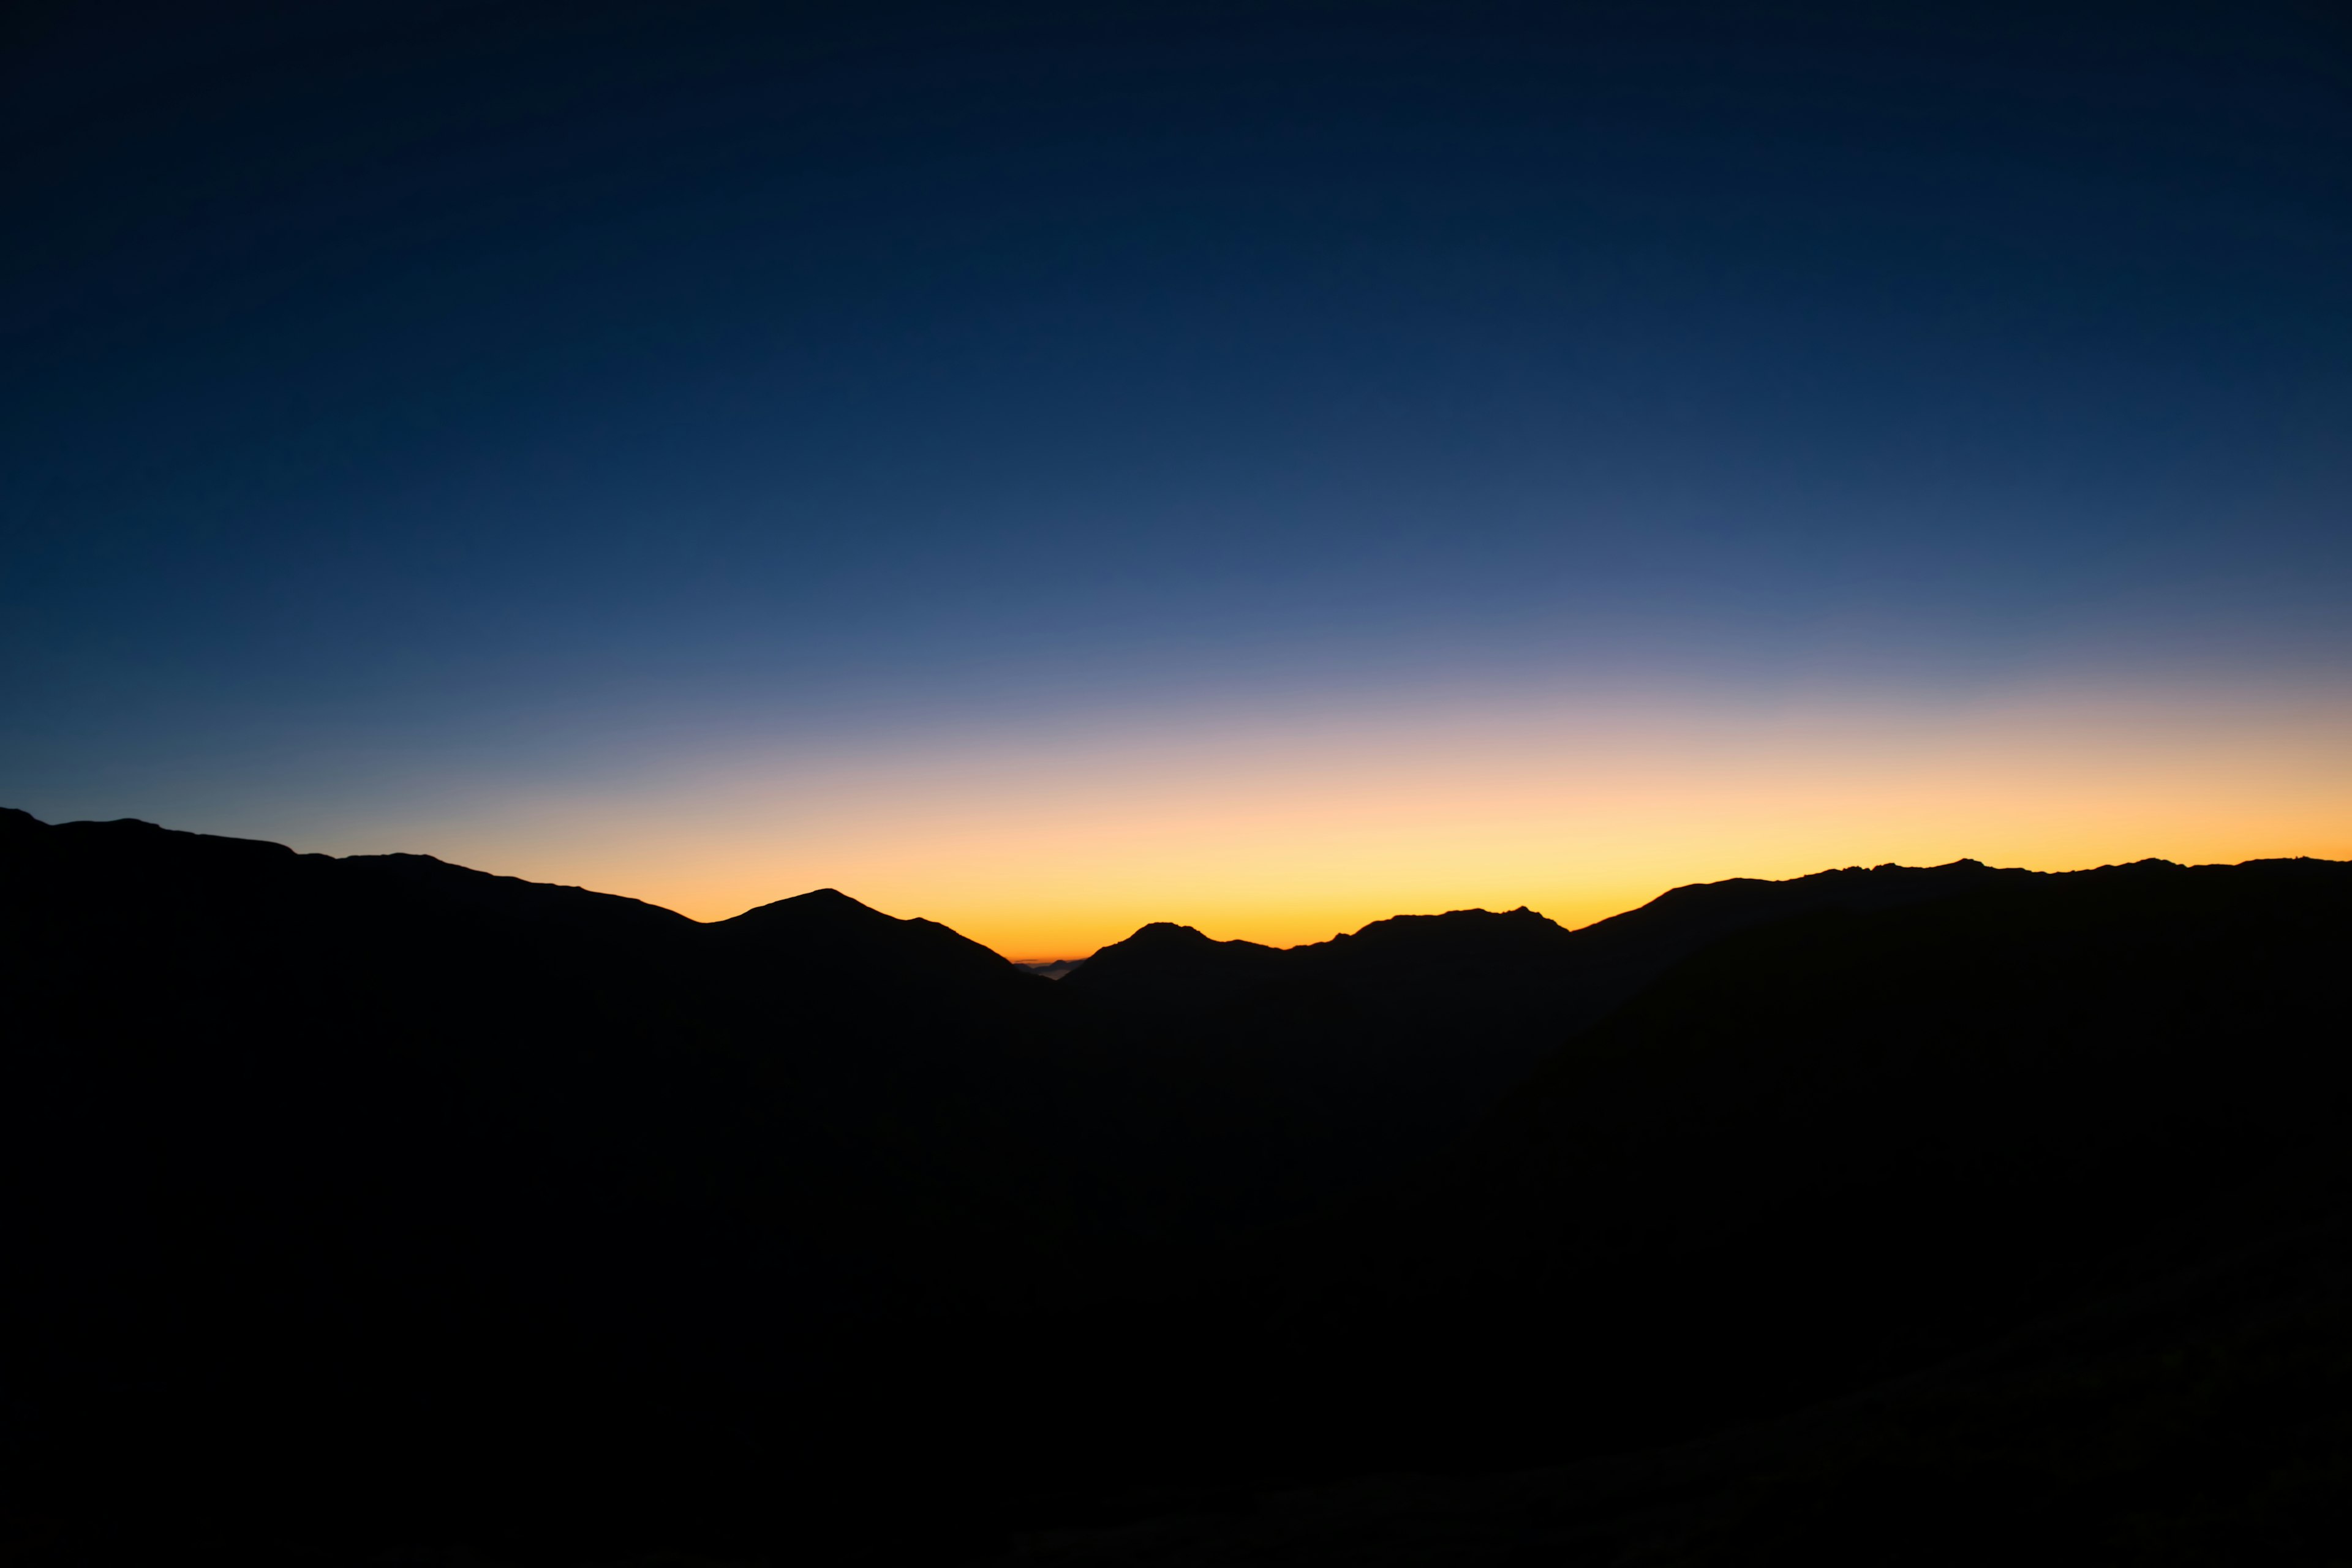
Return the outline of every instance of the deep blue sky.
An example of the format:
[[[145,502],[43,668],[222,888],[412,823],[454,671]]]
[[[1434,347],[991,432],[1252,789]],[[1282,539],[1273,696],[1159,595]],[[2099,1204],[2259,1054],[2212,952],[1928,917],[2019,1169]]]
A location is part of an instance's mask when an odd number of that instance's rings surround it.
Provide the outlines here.
[[[9,36],[5,105],[3,797],[51,816],[131,814],[248,832],[300,801],[314,838],[343,844],[398,794],[528,788],[530,780],[686,766],[724,745],[918,745],[930,725],[1090,723],[1100,714],[1379,702],[1381,691],[1861,685],[1899,702],[2039,679],[2285,683],[2340,690],[2352,662],[2352,30],[2324,5],[1381,5],[49,6]]]

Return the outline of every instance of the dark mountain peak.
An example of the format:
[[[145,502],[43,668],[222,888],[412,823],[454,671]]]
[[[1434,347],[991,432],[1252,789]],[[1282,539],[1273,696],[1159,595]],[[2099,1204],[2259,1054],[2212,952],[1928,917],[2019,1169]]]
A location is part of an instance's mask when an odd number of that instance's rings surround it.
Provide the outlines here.
[[[1580,928],[1580,934],[1620,931],[1687,921],[1727,920],[1735,926],[1827,908],[1878,909],[1948,895],[2000,879],[2019,880],[2046,874],[1991,868],[1971,858],[1923,868],[1887,863],[1867,868],[1853,867],[1829,869],[1780,881],[1739,877],[1675,888],[1636,910]]]
[[[596,892],[570,885],[545,884],[453,864],[425,853],[390,852],[346,857],[331,862],[337,879],[381,897],[425,901],[436,910],[521,922],[529,926],[625,931],[690,929],[694,922],[674,911],[623,896]]]
[[[1402,1031],[1426,1040],[1528,1037],[1529,1021],[1540,1017],[1531,1037],[1544,1038],[1576,943],[1569,930],[1525,906],[1505,911],[1472,909],[1390,917],[1327,942],[1293,950],[1288,958],[1302,996],[1311,991],[1344,1000],[1379,1030]],[[1524,1065],[1512,1055],[1497,1072]],[[1469,1077],[1485,1082],[1483,1070],[1467,1068]]]
[[[1156,921],[1142,926],[1129,938],[1098,951],[1088,962],[1098,964],[1110,954],[1173,953],[1219,953],[1241,957],[1278,954],[1282,950],[1237,939],[1222,941],[1209,937],[1196,928],[1170,921]]]
[[[780,962],[801,963],[858,984],[928,987],[938,984],[1024,978],[1021,972],[996,952],[934,921],[892,917],[830,887],[781,900],[706,927],[722,942],[756,948]]]
[[[1213,946],[1221,944],[1196,928],[1170,921],[1154,921],[1142,926],[1122,942],[1111,944],[1113,948],[1126,949],[1138,946]]]
[[[398,852],[339,858],[298,852],[282,844],[170,829],[136,818],[46,825],[24,813],[9,812],[0,822],[0,842],[98,898],[167,899],[226,922],[298,918],[349,930],[384,921],[415,931],[463,923],[622,936],[652,931],[691,929],[686,917],[633,899],[489,873],[446,862],[431,855]]]
[[[740,922],[782,921],[896,921],[892,918],[833,888],[824,888],[777,900],[711,924],[723,927]]]
[[[1190,926],[1163,921],[1147,924],[1125,940],[1099,950],[1063,981],[1066,990],[1123,1005],[1212,1006],[1223,1003],[1261,983],[1283,956],[1282,950],[1238,940],[1220,942]]]
[[[1507,911],[1492,911],[1483,909],[1456,910],[1439,914],[1406,914],[1373,921],[1351,934],[1344,934],[1313,947],[1323,951],[1351,944],[1390,949],[1402,945],[1506,943],[1512,945],[1567,938],[1568,929],[1524,905]]]
[[[918,917],[904,919],[889,915],[835,889],[824,888],[777,900],[709,924],[709,929],[731,937],[749,937],[762,941],[896,940],[916,931],[938,932],[981,952],[989,952],[941,924]]]
[[[74,821],[55,826],[50,831],[80,853],[95,853],[102,857],[126,855],[154,862],[211,863],[291,860],[296,853],[284,844],[170,829],[142,819],[124,818],[107,821]]]
[[[1870,867],[1832,868],[1780,880],[1785,882],[1808,882],[1821,879],[1853,876],[1873,877],[1913,878],[1983,872],[1991,868],[1984,862],[1970,857],[1961,857],[1949,861],[1933,865],[1916,866],[1897,862],[1887,862]],[[1733,880],[1755,880],[1750,878]]]

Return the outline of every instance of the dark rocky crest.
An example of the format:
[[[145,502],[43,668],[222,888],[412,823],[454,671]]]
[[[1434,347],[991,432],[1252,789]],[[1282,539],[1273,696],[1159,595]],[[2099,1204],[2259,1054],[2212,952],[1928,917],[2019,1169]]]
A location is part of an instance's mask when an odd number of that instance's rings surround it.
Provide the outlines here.
[[[743,953],[762,953],[795,967],[809,967],[852,985],[891,984],[930,988],[1018,982],[1028,977],[991,950],[935,921],[887,916],[835,889],[824,889],[773,902],[709,925],[711,937]]]
[[[1155,921],[1138,930],[1132,936],[1092,953],[1083,969],[1067,976],[1066,990],[1119,1007],[1212,1009],[1245,993],[1272,975],[1282,956],[1281,950],[1241,941],[1216,942],[1192,926]]]

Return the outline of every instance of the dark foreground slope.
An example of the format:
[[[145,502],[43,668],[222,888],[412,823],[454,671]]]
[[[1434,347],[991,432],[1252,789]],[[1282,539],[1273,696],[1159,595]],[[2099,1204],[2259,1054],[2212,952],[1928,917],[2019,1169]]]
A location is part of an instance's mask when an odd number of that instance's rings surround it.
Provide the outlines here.
[[[1186,1187],[1228,1194],[1225,1209],[1273,1217],[1311,1213],[1403,1172],[1463,1134],[1561,1045],[1694,952],[1740,930],[1811,912],[1885,910],[1990,886],[2035,884],[2035,873],[1997,870],[1966,859],[1939,868],[1852,868],[1776,883],[1744,879],[1676,889],[1638,910],[1572,931],[1528,909],[1392,917],[1327,942],[1283,951],[1244,942],[1216,942],[1192,928],[1160,922],[1097,953],[1062,983],[1066,999],[1082,1001],[1096,1030],[1118,1038],[1121,1058],[1157,1077],[1161,1095],[1206,1098],[1194,1121],[1220,1134]]]
[[[1919,1559],[1947,1514],[1993,1521],[1971,1561],[2023,1555],[1999,1521],[2131,1562],[2134,1520],[2214,1562],[2238,1521],[2323,1552],[2347,1539],[2311,1500],[2343,1467],[2343,955],[2352,930],[2352,868],[2306,862],[2039,876],[1960,865],[1695,888],[1576,933],[1524,911],[1405,918],[1311,949],[1200,954],[1179,927],[1146,933],[1057,984],[1025,974],[943,928],[814,893],[708,927],[639,904],[395,856],[338,860],[129,824],[43,825],[0,819],[9,1036],[0,1071],[0,1175],[12,1232],[0,1363],[10,1460],[4,1538],[30,1561],[366,1563],[422,1542],[511,1563],[615,1562],[659,1551],[779,1561],[960,1562],[1054,1525],[1071,1561],[1741,1561],[1851,1536],[1849,1561]]]
[[[1507,1469],[1510,1476],[1226,1493],[1225,1511],[1039,1543],[1049,1562],[2333,1562],[2352,1543],[2352,1189],[2344,1138],[2352,1071],[2342,1004],[2352,892],[2347,867],[2286,862],[2191,869],[2155,864],[2056,878],[1996,879],[1953,897],[1873,913],[1825,912],[1754,929],[1703,951],[1558,1055],[1441,1170],[1339,1228],[1271,1253],[1233,1302],[1196,1301],[1220,1347],[1171,1380],[1195,1431],[1247,1399],[1258,1476]],[[1219,1381],[1218,1365],[1248,1364],[1246,1387]]]
[[[755,1462],[860,1468],[860,1444],[898,1447],[878,1418],[832,1429],[778,1411],[856,1412],[855,1368],[882,1364],[946,1283],[963,1303],[1061,1268],[1088,1224],[1055,1129],[1070,1119],[1061,1038],[1037,1007],[1053,988],[939,926],[890,920],[836,894],[814,894],[709,928],[631,900],[490,877],[415,856],[331,858],[126,823],[44,826],[13,813],[5,827],[6,1051],[0,1060],[0,1169],[10,1235],[0,1352],[13,1534],[67,1528],[76,1552],[179,1550],[215,1532],[259,1542],[471,1530],[443,1519],[623,1520],[641,1500],[675,1520],[693,1489]]]

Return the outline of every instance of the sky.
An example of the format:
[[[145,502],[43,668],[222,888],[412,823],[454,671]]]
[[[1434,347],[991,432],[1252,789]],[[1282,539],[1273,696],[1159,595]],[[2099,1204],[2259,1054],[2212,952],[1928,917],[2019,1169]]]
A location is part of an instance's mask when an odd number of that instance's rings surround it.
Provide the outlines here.
[[[1081,955],[1154,919],[1287,945],[1402,912],[1525,904],[1579,925],[1689,881],[1964,857],[2042,868],[2352,851],[2352,30],[2319,4],[1958,5],[1445,4],[501,5],[484,0],[150,6],[71,2],[23,11],[0,36],[0,800],[50,820],[131,816],[337,854],[401,850],[646,899],[709,920],[823,885],[1032,959]]]

